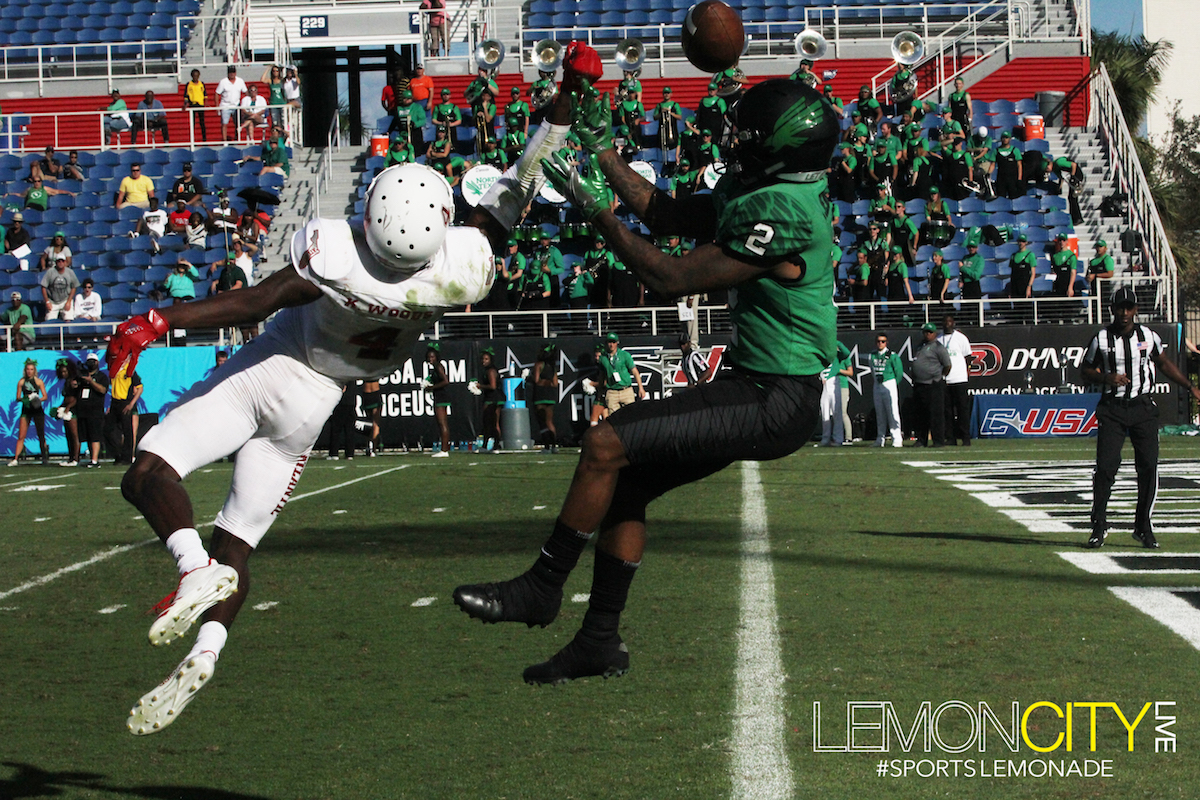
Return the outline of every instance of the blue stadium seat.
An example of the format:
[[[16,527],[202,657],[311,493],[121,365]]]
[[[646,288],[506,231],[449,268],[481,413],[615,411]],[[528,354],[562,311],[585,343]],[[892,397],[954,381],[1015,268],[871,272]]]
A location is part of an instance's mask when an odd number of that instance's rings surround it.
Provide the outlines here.
[[[1062,211],[1055,210],[1053,211],[1048,211],[1045,215],[1044,225],[1049,228],[1068,227],[1072,225],[1070,215]]]
[[[78,248],[79,252],[83,253],[100,254],[104,252],[105,248],[106,239],[98,237],[87,237],[79,240]]]
[[[93,222],[85,225],[85,235],[91,237],[108,237],[112,235],[112,227],[111,223],[105,222]]]
[[[1046,140],[1042,139],[1040,140],[1032,140],[1024,142],[1024,148],[1025,152],[1036,151],[1043,153],[1049,153],[1049,144]]]
[[[154,301],[146,299],[134,300],[130,305],[130,314],[134,316],[147,314],[149,311],[158,307],[158,303]]]
[[[36,226],[42,222],[42,213],[40,210],[29,208],[24,208],[23,212],[25,223],[32,226]]]
[[[108,289],[109,299],[129,302],[138,299],[139,295],[137,290],[134,285],[127,283],[115,283],[117,284]]]
[[[1013,225],[1017,223],[1017,220],[1015,215],[1009,212],[994,212],[991,216],[990,223],[997,226],[1006,225]]]
[[[963,213],[979,212],[984,210],[984,206],[983,201],[975,197],[969,197],[959,202],[958,206],[958,210]]]
[[[999,212],[1008,212],[1012,211],[1012,201],[1007,198],[999,197],[986,202],[984,205],[985,211],[990,213]]]
[[[66,209],[58,209],[52,208],[43,213],[43,222],[59,226],[67,222],[66,213]],[[65,199],[72,199],[68,197]]]
[[[1012,210],[1016,212],[1037,211],[1041,207],[1036,197],[1024,196],[1012,201]]]
[[[961,227],[978,227],[989,223],[989,216],[981,212],[970,212],[962,215],[961,220]]]
[[[1028,238],[1031,243],[1044,242],[1048,242],[1052,236],[1047,228],[1038,226],[1040,227],[1032,227],[1025,231]]]
[[[1015,103],[1014,113],[1021,114],[1039,114],[1040,110],[1037,101],[1032,98],[1026,98],[1020,100]]]
[[[115,208],[111,206],[103,206],[94,210],[93,219],[98,222],[115,223],[120,219],[120,212]]]
[[[600,26],[601,15],[597,12],[581,12],[575,15],[575,25],[582,27],[596,27]]]
[[[649,13],[649,24],[672,24],[674,21],[674,14],[673,10],[669,9],[656,8]]]
[[[1018,224],[1023,224],[1033,226],[1044,226],[1044,215],[1038,211],[1024,211],[1015,214],[1015,219]],[[1027,198],[1033,200],[1036,208],[1036,199],[1032,198]]]
[[[1039,208],[1046,211],[1053,210],[1065,211],[1068,205],[1067,198],[1060,196],[1046,195],[1041,198],[1039,204]]]
[[[952,261],[959,260],[966,255],[966,251],[964,247],[958,244],[952,244],[942,248],[945,261]]]
[[[549,14],[540,13],[536,14],[531,14],[526,20],[526,26],[530,28],[539,29],[550,28],[552,25],[552,16]]]
[[[129,301],[113,299],[103,305],[103,316],[112,319],[119,319],[126,318],[131,316],[131,307]]]

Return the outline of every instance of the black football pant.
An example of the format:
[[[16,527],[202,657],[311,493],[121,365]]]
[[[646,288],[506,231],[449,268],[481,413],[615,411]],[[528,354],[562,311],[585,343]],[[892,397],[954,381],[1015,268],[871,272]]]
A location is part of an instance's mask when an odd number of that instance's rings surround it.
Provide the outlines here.
[[[1137,502],[1134,529],[1137,533],[1152,532],[1151,515],[1158,488],[1157,465],[1159,451],[1158,430],[1158,408],[1150,396],[1142,396],[1128,401],[1105,398],[1097,405],[1096,416],[1099,427],[1097,441],[1096,464],[1093,476],[1093,503],[1091,515],[1092,531],[1101,531],[1107,528],[1107,506],[1121,461],[1121,450],[1127,436],[1133,445],[1137,487]]]

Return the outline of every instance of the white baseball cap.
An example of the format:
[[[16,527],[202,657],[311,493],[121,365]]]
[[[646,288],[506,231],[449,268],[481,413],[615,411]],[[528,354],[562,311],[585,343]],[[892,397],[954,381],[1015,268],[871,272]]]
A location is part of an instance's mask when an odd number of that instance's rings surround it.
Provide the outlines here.
[[[85,359],[85,362],[90,361],[99,361],[99,357],[97,353],[93,352],[88,353]]]

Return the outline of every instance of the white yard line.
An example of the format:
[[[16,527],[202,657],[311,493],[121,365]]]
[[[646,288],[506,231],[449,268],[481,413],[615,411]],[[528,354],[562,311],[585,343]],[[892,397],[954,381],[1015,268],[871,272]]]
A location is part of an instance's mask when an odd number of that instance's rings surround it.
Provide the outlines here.
[[[0,593],[0,600],[49,583],[63,576],[109,559],[117,555],[137,549],[159,541],[156,536],[135,543],[118,546],[97,553],[90,558],[62,568],[46,575],[41,576],[11,589]],[[293,502],[384,475],[399,470],[406,468],[410,465],[401,465],[320,489],[293,496],[289,502]],[[211,520],[199,526],[206,527],[212,524],[216,520]]]
[[[752,800],[769,800],[791,798],[793,794],[792,772],[785,749],[784,674],[779,640],[774,578],[770,552],[766,506],[757,462],[743,462],[742,553],[740,611],[736,675],[736,703],[733,739],[732,798]]]

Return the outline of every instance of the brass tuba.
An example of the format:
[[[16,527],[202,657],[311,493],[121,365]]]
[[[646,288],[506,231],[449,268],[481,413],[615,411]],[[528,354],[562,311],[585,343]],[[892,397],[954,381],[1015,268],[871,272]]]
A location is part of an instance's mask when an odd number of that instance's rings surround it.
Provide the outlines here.
[[[828,44],[826,39],[818,30],[807,28],[796,36],[794,44],[796,54],[801,57],[801,68],[792,73],[794,78],[803,82],[812,88],[816,87],[818,80],[817,75],[811,71],[812,62],[825,57],[828,51]],[[806,62],[810,69],[807,73],[802,69]]]
[[[497,40],[490,39],[481,42],[474,51],[474,57],[478,69],[487,70],[489,81],[505,58],[505,46]],[[486,87],[486,82],[481,83],[478,78],[468,86],[465,94],[467,101],[473,105]]]
[[[620,41],[616,46],[614,57],[614,61],[622,73],[632,73],[634,80],[639,75],[646,56],[645,48],[641,41],[633,38],[627,38]],[[628,78],[623,78],[619,85],[616,99],[619,103],[633,98],[627,84]]]
[[[925,56],[925,45],[921,36],[911,31],[903,31],[894,37],[891,44],[891,53],[893,58],[899,65],[906,67],[914,65]],[[911,71],[909,77],[897,89],[897,96],[911,98],[915,96],[918,84],[916,73]]]

